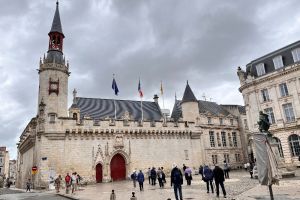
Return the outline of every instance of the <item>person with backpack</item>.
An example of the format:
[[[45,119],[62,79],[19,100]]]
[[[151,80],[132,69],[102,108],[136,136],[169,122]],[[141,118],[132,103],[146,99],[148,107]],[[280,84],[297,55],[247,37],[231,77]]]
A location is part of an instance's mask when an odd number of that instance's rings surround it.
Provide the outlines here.
[[[140,190],[141,191],[143,191],[143,185],[144,179],[144,175],[142,171],[141,169],[137,176],[137,180],[139,184]]]
[[[150,175],[151,173],[151,183],[152,185],[156,185],[156,178],[157,174],[154,166],[151,170]]]
[[[213,171],[215,183],[216,185],[216,193],[218,198],[219,196],[219,186],[221,186],[224,197],[225,199],[226,197],[226,191],[224,185],[225,178],[224,177],[224,173],[222,169],[220,167],[216,165]]]
[[[68,172],[67,175],[65,177],[66,193],[67,194],[69,194],[70,189],[71,185],[71,177]]]
[[[182,190],[183,178],[181,171],[174,162],[173,167],[173,168],[171,172],[171,188],[172,186],[174,187],[174,191],[176,200],[179,200],[180,197],[180,200],[183,200],[182,194]],[[178,192],[179,194],[179,199],[178,196]]]
[[[211,190],[213,194],[214,193],[213,182],[213,172],[206,164],[203,170],[203,179],[206,183],[207,189],[207,193],[209,193],[209,185],[211,186]]]
[[[136,170],[135,169],[131,175],[131,180],[132,178],[134,188],[136,188],[137,174]]]

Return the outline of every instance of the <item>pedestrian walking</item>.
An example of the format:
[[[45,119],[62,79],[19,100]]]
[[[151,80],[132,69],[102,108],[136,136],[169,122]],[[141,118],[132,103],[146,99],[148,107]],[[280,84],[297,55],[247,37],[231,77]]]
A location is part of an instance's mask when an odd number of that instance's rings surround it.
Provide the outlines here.
[[[60,174],[55,180],[54,182],[55,184],[56,193],[59,193],[60,191],[61,183],[62,179]]]
[[[72,194],[76,191],[77,187],[76,185],[77,185],[76,181],[77,183],[77,177],[75,171],[73,174],[72,172],[71,180],[72,190]]]
[[[26,192],[29,191],[30,193],[31,185],[31,180],[29,178],[28,181],[26,183]]]
[[[135,169],[131,175],[131,180],[132,178],[134,188],[136,188],[137,174],[136,170]]]
[[[143,170],[140,170],[137,176],[137,180],[139,184],[140,190],[141,191],[143,191],[143,185],[144,179],[144,175],[142,171]]]
[[[148,178],[149,182],[150,185],[151,183],[151,168],[149,166],[147,173]]]
[[[250,174],[251,180],[253,177],[253,166],[254,168],[253,163],[249,163],[249,165],[247,167],[248,171]]]
[[[163,188],[164,187],[163,178],[163,173],[160,167],[159,167],[157,171],[157,177],[159,184],[160,188]]]
[[[206,183],[207,189],[207,193],[209,193],[209,185],[210,185],[212,193],[214,193],[213,182],[213,171],[206,165],[203,170],[203,179]]]
[[[249,163],[245,163],[244,166],[245,171],[247,171],[248,165],[247,164]]]
[[[192,169],[190,167],[186,167],[184,174],[185,172],[185,178],[187,182],[188,187],[190,184],[191,186],[192,174]]]
[[[110,200],[116,200],[116,193],[115,195],[114,190],[112,190],[112,192],[110,196]]]
[[[162,180],[165,185],[166,181],[166,179],[165,176],[166,178],[163,167],[161,167],[162,175]]]
[[[65,177],[66,193],[67,194],[69,194],[70,189],[71,185],[71,177],[68,172],[67,175]]]
[[[183,200],[182,194],[182,190],[183,178],[182,174],[180,170],[174,162],[173,167],[173,168],[171,172],[171,188],[172,186],[174,187],[174,191],[176,200]],[[178,196],[179,193],[179,198]]]
[[[204,166],[200,165],[199,170],[199,174],[201,174],[202,178],[203,181],[203,167]]]
[[[155,167],[152,168],[150,174],[151,172],[151,183],[152,185],[156,185],[156,177],[157,175]]]
[[[226,161],[225,159],[224,161],[224,168],[225,178],[229,179],[229,167],[227,162]]]
[[[222,169],[218,166],[215,166],[214,170],[213,171],[215,181],[216,189],[216,193],[218,198],[219,196],[219,186],[221,186],[224,197],[225,199],[226,197],[226,193],[224,185],[225,178],[224,177],[224,173]]]

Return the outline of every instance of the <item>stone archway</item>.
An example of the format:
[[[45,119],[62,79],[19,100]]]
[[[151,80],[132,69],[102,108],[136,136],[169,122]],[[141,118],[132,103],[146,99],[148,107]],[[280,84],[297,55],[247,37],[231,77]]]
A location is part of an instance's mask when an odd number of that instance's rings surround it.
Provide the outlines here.
[[[102,174],[103,170],[102,171],[103,168],[101,163],[99,163],[97,164],[95,170],[96,168],[96,181],[97,183],[101,183],[103,178],[103,172]]]
[[[125,159],[119,152],[112,157],[110,164],[111,179],[112,181],[125,180],[126,178],[126,164]]]

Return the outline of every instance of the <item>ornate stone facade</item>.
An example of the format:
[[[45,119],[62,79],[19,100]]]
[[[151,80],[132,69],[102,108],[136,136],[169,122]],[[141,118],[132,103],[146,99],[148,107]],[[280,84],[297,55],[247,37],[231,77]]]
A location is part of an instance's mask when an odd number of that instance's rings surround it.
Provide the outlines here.
[[[174,162],[181,166],[185,164],[197,170],[201,164],[223,164],[223,160],[227,160],[232,168],[241,167],[245,158],[241,141],[243,137],[240,127],[239,116],[230,113],[227,108],[212,102],[198,101],[194,95],[188,84],[182,101],[176,100],[171,118],[164,116],[157,102],[157,95],[154,99],[154,102],[144,101],[143,117],[141,117],[140,102],[135,101],[88,98],[77,97],[77,90],[73,92],[73,105],[67,110],[69,67],[62,57],[62,45],[57,45],[57,39],[52,41],[53,37],[64,38],[60,23],[58,5],[49,35],[51,44],[46,57],[41,61],[39,74],[40,80],[38,112],[37,116],[32,119],[22,133],[18,144],[17,187],[24,187],[27,179],[32,179],[35,187],[47,187],[59,173],[65,177],[66,173],[77,172],[83,177],[84,181],[91,182],[112,181],[127,178],[134,169],[141,169],[145,172],[150,167],[163,167],[168,175]],[[37,173],[33,174],[31,170],[33,166],[38,168]],[[59,47],[52,49],[52,42]],[[117,105],[119,112],[113,112]]]
[[[258,132],[258,126],[257,122],[259,117],[259,110],[269,115],[269,120],[271,124],[269,131],[274,135],[278,144],[278,157],[285,166],[300,166],[298,158],[300,155],[299,139],[300,133],[299,127],[300,119],[300,66],[298,58],[298,50],[300,46],[300,42],[299,41],[285,47],[253,61],[246,66],[246,72],[239,67],[237,72],[240,80],[241,86],[239,89],[243,96],[246,109],[247,119],[250,134]],[[250,153],[252,152],[252,156],[255,157],[255,150],[252,148],[251,135],[248,142]]]

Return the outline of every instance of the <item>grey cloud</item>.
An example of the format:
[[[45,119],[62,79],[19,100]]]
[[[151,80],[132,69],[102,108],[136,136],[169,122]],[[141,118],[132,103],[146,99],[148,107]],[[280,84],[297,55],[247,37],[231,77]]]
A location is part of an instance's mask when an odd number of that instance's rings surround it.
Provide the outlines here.
[[[263,0],[251,1],[223,1],[219,0],[193,1],[168,0],[160,1],[134,0],[123,1],[119,0],[93,0],[89,1],[77,0],[60,1],[60,11],[63,30],[66,37],[64,43],[64,54],[70,62],[71,75],[69,81],[69,103],[71,103],[73,88],[77,88],[79,96],[113,98],[113,93],[111,88],[112,74],[115,73],[120,92],[119,99],[139,99],[137,91],[138,78],[140,77],[146,100],[152,101],[153,93],[159,93],[160,81],[163,81],[165,93],[165,105],[172,110],[175,91],[179,100],[183,93],[186,82],[188,80],[197,97],[201,100],[203,93],[214,101],[225,104],[243,104],[241,95],[238,91],[239,83],[236,73],[236,66],[243,66],[255,58],[299,39],[299,4],[296,0],[284,1]],[[36,115],[37,101],[38,79],[37,69],[40,57],[47,52],[48,36],[52,21],[55,8],[55,1],[36,0],[32,1],[27,0],[21,1],[13,0],[11,1],[1,1],[0,12],[0,71],[0,141],[0,145],[8,145],[16,156],[16,149],[14,144],[29,120]]]

